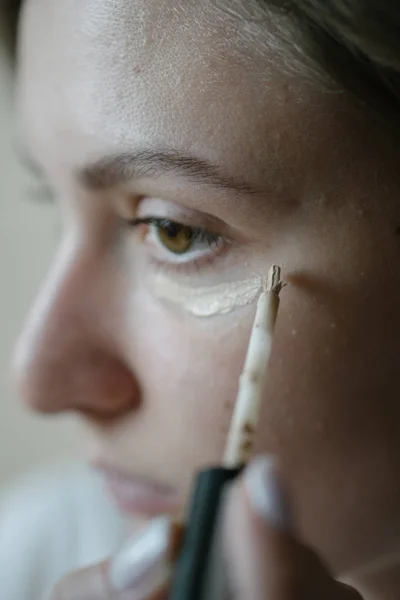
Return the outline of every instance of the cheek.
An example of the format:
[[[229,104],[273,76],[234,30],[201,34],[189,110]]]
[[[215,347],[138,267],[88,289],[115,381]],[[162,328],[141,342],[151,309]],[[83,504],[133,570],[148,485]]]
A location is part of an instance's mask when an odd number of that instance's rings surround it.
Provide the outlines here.
[[[398,535],[400,492],[397,475],[400,467],[400,446],[398,432],[400,409],[397,400],[400,392],[396,370],[400,349],[399,338],[393,335],[393,328],[398,331],[400,325],[393,302],[388,299],[382,311],[382,296],[379,288],[366,294],[360,285],[349,288],[324,286],[322,277],[317,284],[299,278],[284,290],[261,423],[257,451],[269,451],[278,455],[294,498],[297,520],[305,538],[322,553],[331,564],[340,569],[354,567],[354,560],[369,561],[380,551],[385,552]]]
[[[252,321],[254,316],[252,307],[224,317],[205,319],[196,319],[157,303],[150,297],[142,297],[138,302],[138,310],[131,329],[135,332],[135,341],[131,348],[131,355],[135,357],[135,364],[143,390],[143,419],[148,413],[149,425],[153,430],[158,427],[163,430],[164,441],[168,438],[181,440],[181,449],[185,443],[185,461],[198,465],[221,460],[232,409],[237,392],[238,380],[242,368]],[[190,431],[190,444],[186,438]]]

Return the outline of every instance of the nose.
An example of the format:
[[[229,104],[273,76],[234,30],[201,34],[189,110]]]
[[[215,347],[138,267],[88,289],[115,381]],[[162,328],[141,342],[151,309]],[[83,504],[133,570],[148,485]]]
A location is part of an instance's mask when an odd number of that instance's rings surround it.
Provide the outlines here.
[[[96,254],[75,249],[71,243],[65,243],[31,312],[17,345],[14,358],[14,370],[17,387],[24,402],[37,411],[49,413],[64,411],[76,411],[86,413],[92,417],[113,418],[135,408],[139,401],[138,385],[135,377],[118,348],[118,326],[123,326],[114,315],[113,298],[117,293],[112,268],[106,276]],[[108,325],[112,321],[115,331]]]

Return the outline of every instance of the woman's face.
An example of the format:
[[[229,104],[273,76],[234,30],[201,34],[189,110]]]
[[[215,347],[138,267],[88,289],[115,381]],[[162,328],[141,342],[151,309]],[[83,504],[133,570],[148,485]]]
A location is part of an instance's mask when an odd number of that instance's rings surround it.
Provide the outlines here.
[[[44,175],[63,211],[64,231],[59,251],[17,348],[16,363],[23,396],[28,404],[43,412],[74,411],[80,414],[87,432],[90,459],[132,479],[117,483],[109,472],[119,499],[132,512],[147,516],[183,506],[195,469],[221,459],[255,308],[248,282],[266,274],[271,263],[281,264],[286,279],[256,450],[278,455],[292,493],[300,531],[339,570],[349,570],[397,550],[400,533],[400,404],[399,400],[400,300],[399,179],[352,113],[343,94],[319,91],[288,45],[275,39],[270,19],[252,24],[211,2],[164,0],[27,0],[22,21],[18,95],[18,125],[25,150]],[[135,225],[135,218],[153,221]]]

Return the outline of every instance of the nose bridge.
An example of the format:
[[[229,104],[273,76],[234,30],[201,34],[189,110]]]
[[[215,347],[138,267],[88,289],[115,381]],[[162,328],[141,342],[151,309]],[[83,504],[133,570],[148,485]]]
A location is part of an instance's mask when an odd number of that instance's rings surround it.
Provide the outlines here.
[[[119,357],[113,353],[111,340],[108,347],[97,338],[96,322],[107,307],[93,306],[103,301],[96,292],[97,278],[96,258],[73,238],[67,238],[62,245],[32,310],[17,346],[14,363],[17,384],[24,401],[33,408],[45,412],[57,412],[63,410],[85,410],[105,412],[120,409],[132,394],[133,387],[131,374]]]
[[[74,287],[74,271],[76,267],[77,253],[71,240],[67,238],[60,248],[56,256],[31,308],[22,333],[17,345],[16,361],[25,354],[32,354],[34,345],[37,348],[46,342],[50,342],[52,337],[57,333],[56,329],[61,326],[66,329],[68,314],[72,307],[68,307],[71,293],[69,287]],[[76,297],[74,301],[76,305]]]
[[[79,277],[79,254],[71,238],[65,238],[53,262],[49,272],[31,309],[17,345],[14,357],[14,367],[17,381],[24,399],[30,404],[36,405],[36,392],[38,387],[43,388],[49,386],[52,378],[51,371],[59,368],[60,361],[69,361],[68,354],[72,341],[72,336],[77,334],[75,323],[79,317],[79,300],[74,293]],[[47,377],[43,377],[47,368]],[[41,402],[45,401],[43,394]]]

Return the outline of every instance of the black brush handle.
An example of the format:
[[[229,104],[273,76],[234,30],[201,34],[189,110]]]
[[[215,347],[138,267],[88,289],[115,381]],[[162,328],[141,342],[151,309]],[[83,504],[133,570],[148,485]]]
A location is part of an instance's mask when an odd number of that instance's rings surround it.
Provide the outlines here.
[[[226,485],[234,480],[241,472],[242,468],[232,469],[217,467],[200,472],[196,480],[185,533],[172,582],[170,600],[202,600],[205,582],[209,568],[209,561],[214,540],[214,535],[221,506],[221,500]]]

